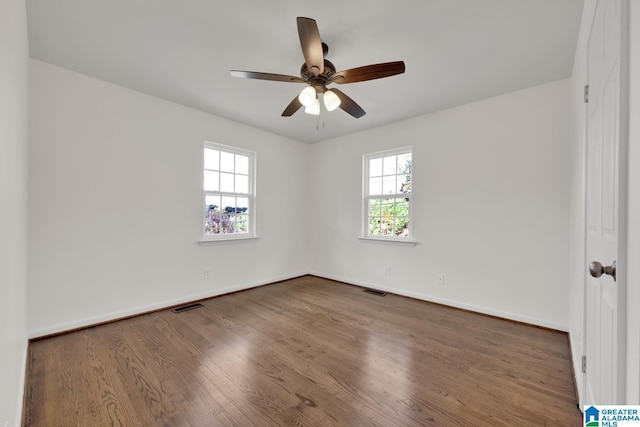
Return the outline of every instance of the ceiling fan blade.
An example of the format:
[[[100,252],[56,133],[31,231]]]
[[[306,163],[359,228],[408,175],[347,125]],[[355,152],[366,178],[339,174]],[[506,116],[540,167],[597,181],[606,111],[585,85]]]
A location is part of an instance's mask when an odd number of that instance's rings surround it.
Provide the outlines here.
[[[302,103],[299,100],[297,95],[285,109],[282,113],[281,116],[285,117],[289,117],[293,115],[295,113],[302,107]]]
[[[359,82],[377,79],[391,76],[403,73],[405,72],[405,65],[403,61],[397,61],[393,62],[383,63],[359,67],[338,72],[331,78],[330,82],[341,84]]]
[[[299,37],[301,46],[307,67],[310,70],[314,73],[316,77],[320,74],[324,72],[324,58],[322,44],[316,21],[310,18],[298,17],[297,22]]]
[[[341,91],[335,88],[331,88],[331,92],[333,92],[337,95],[341,102],[339,107],[351,115],[356,118],[360,118],[366,114],[366,112],[352,99]]]
[[[237,70],[231,70],[231,74],[233,77],[242,78],[255,79],[275,81],[287,82],[302,83],[306,83],[303,79],[299,77],[278,74],[258,72]]]

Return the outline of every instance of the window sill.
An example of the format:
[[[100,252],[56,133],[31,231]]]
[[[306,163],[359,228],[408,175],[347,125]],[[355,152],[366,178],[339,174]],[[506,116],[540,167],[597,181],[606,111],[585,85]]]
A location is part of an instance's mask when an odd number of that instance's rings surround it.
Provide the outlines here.
[[[197,241],[200,246],[210,246],[222,244],[248,243],[256,242],[259,238],[258,236],[225,236],[225,237],[206,239],[201,239]]]
[[[401,246],[416,246],[418,242],[414,240],[408,240],[404,239],[402,240],[398,239],[386,238],[364,237],[358,237],[359,241],[366,243],[383,244]]]

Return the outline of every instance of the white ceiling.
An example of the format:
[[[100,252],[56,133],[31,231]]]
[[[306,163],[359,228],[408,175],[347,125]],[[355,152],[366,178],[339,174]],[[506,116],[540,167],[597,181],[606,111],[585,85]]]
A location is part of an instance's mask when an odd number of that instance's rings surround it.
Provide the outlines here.
[[[568,77],[571,73],[583,3],[579,0],[345,0],[341,1],[269,0],[27,0],[27,6],[31,57],[155,96],[301,141],[314,142],[366,129]],[[319,117],[308,115],[301,110],[292,117],[284,118],[279,115],[305,85],[299,84],[233,78],[228,71],[235,69],[297,75],[303,62],[296,26],[297,15],[316,19],[322,39],[329,45],[328,59],[340,70],[376,63],[405,60],[406,74],[373,81],[341,85],[341,89],[363,107],[368,114],[357,120],[341,110],[322,113]]]

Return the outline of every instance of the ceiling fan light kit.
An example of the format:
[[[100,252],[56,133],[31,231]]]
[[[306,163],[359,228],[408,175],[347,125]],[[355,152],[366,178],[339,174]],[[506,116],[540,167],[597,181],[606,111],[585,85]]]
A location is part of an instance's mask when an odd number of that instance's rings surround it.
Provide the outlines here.
[[[335,66],[325,58],[328,52],[328,46],[321,41],[316,21],[310,18],[298,17],[297,22],[299,38],[305,62],[302,66],[300,72],[300,77],[251,71],[232,70],[231,75],[235,77],[285,82],[304,83],[308,85],[299,95],[292,100],[282,113],[282,117],[290,117],[304,105],[307,114],[320,115],[320,103],[318,97],[322,94],[324,106],[329,112],[339,108],[356,118],[364,116],[365,112],[356,102],[341,91],[334,88],[328,90],[327,85],[334,83],[341,84],[360,82],[393,76],[405,72],[405,65],[403,61],[399,61],[369,65],[336,72]]]
[[[298,97],[299,100],[303,106],[308,107],[312,105],[317,98],[317,94],[315,88],[311,86],[309,86],[302,90]]]
[[[326,90],[323,94],[323,98],[324,104],[325,106],[328,111],[332,111],[339,107],[341,103],[340,99],[338,97],[335,93],[330,90]]]
[[[320,104],[318,99],[316,98],[310,105],[305,107],[305,113],[313,115],[319,115],[320,113]]]

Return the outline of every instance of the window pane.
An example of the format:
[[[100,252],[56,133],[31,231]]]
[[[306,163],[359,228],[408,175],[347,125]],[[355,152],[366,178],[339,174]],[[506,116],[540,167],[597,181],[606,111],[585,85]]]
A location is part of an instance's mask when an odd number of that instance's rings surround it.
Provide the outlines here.
[[[386,175],[395,175],[396,173],[396,155],[392,156],[384,157],[383,162],[383,174]]]
[[[382,176],[382,158],[376,158],[374,159],[370,159],[369,162],[369,177],[380,176]]]
[[[204,225],[205,235],[215,235],[220,233],[220,229],[221,217],[219,212],[212,211],[208,211],[205,217],[205,223]]]
[[[237,211],[243,213],[247,212],[248,206],[249,206],[248,202],[249,202],[248,198],[242,197],[237,197],[236,200]]]
[[[236,232],[239,233],[244,233],[248,232],[248,215],[246,214],[240,214],[236,215]]]
[[[249,181],[248,176],[244,175],[235,175],[235,192],[237,193],[248,194],[249,192]]]
[[[231,234],[235,233],[236,227],[235,214],[223,213],[221,216],[221,229],[220,234]]]
[[[396,199],[395,215],[397,216],[408,217],[409,215],[409,202],[405,200],[407,199],[401,198]]]
[[[221,204],[223,211],[227,213],[231,212],[235,212],[236,202],[236,198],[232,196],[225,196],[227,197],[222,197],[222,204]]]
[[[220,200],[220,196],[216,195],[206,195],[205,200],[205,207],[207,211],[212,210],[220,210],[221,202]]]
[[[394,215],[395,208],[393,199],[384,199],[383,201],[382,199],[381,209],[381,213],[382,217],[389,217]]]
[[[410,194],[411,192],[411,175],[398,175],[398,193],[406,194]]]
[[[205,231],[205,235],[213,235],[221,233],[221,211],[220,207],[221,203],[221,198],[217,195],[206,195],[205,200],[205,222],[204,227]]]
[[[393,217],[389,218],[390,217],[383,217],[380,221],[380,234],[386,236],[393,235],[393,231],[394,221]]]
[[[408,235],[408,231],[409,219],[406,217],[397,217],[395,223],[395,235],[401,237],[407,237]]]
[[[396,194],[396,175],[391,175],[393,176],[385,176],[383,179],[383,194]]]
[[[371,199],[369,200],[368,215],[371,216],[379,216],[381,211],[380,200],[382,199]]]
[[[408,154],[404,154],[398,155],[397,162],[397,173],[400,174],[406,174],[411,173],[411,153],[406,153]]]
[[[205,148],[204,153],[204,168],[212,170],[219,170],[219,151],[207,148]]]
[[[249,173],[249,159],[247,156],[239,155],[236,154],[235,159],[235,173],[240,174],[248,175]]]
[[[378,177],[379,178],[370,178],[369,181],[369,195],[378,195],[382,194],[382,178]]]
[[[219,191],[219,172],[204,170],[204,191]]]
[[[221,173],[220,176],[220,191],[225,192],[234,192],[234,175],[230,173]]]
[[[234,155],[235,154],[222,151],[221,153],[220,160],[220,170],[226,172],[234,172]]]
[[[369,220],[369,227],[368,234],[371,235],[380,235],[380,219],[377,217],[370,217]]]

